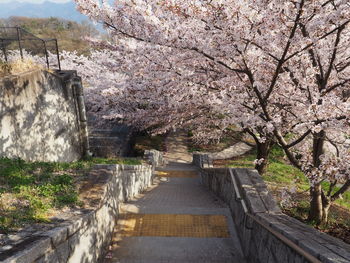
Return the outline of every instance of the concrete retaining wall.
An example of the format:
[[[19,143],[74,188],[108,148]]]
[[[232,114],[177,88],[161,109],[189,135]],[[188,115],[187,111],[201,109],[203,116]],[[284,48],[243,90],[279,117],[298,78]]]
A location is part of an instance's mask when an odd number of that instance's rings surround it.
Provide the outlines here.
[[[75,71],[63,71],[57,74],[41,70],[36,70],[18,75],[6,77],[0,80],[0,157],[19,158],[30,161],[51,161],[68,162],[76,160],[80,158],[86,153],[88,148],[85,109],[82,91],[81,80],[77,76]]]
[[[119,212],[119,204],[133,197],[141,192],[151,185],[153,177],[152,170],[152,166],[148,165],[129,166],[125,165],[97,165],[93,171],[89,174],[89,185],[93,186],[92,191],[88,186],[85,192],[84,187],[81,194],[85,201],[89,199],[90,209],[85,210],[83,215],[73,218],[50,231],[36,236],[34,235],[18,244],[10,250],[6,252],[0,253],[0,261],[7,263],[13,262],[38,263],[50,262],[55,263],[64,263],[97,262],[103,250],[110,242],[115,224],[115,220]]]
[[[350,246],[340,240],[318,231],[286,215],[281,212],[267,188],[260,175],[254,170],[236,168],[232,170],[232,175],[228,168],[203,168],[203,164],[209,163],[204,156],[194,155],[194,163],[201,167],[201,175],[203,184],[205,185],[229,205],[238,234],[241,241],[244,254],[247,258],[248,262],[270,263],[291,262],[295,263],[302,262],[310,262],[293,249],[292,249],[270,232],[247,216],[243,208],[242,203],[237,197],[234,188],[233,181],[231,177],[234,176],[239,192],[247,207],[248,212],[256,217],[261,222],[289,239],[307,252],[321,261],[329,263],[334,262],[341,263],[350,262]]]

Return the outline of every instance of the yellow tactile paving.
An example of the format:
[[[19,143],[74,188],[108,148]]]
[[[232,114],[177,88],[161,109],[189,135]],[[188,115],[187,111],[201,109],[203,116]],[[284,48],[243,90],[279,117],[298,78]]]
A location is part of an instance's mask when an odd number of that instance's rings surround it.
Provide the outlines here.
[[[156,171],[156,175],[160,177],[171,177],[188,178],[197,178],[198,176],[197,172],[195,171]]]
[[[119,220],[119,233],[123,236],[150,236],[173,237],[191,237],[208,238],[212,237],[223,238],[230,238],[226,217],[222,215],[197,215],[175,214],[122,214]]]

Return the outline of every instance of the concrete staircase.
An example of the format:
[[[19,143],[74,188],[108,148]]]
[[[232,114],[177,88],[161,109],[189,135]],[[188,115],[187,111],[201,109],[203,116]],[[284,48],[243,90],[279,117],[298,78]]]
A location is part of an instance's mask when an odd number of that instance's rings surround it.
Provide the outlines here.
[[[131,145],[130,141],[131,137],[131,133],[130,128],[121,124],[110,129],[95,129],[89,131],[89,136],[90,152],[92,152],[94,157],[106,157],[104,158],[112,157],[125,156],[129,153],[131,149]]]
[[[244,263],[239,241],[234,227],[228,207],[201,185],[198,173],[194,166],[184,163],[170,162],[167,167],[160,169],[156,171],[155,185],[145,193],[134,200],[128,202],[122,206],[122,213],[118,221],[110,251],[105,261],[109,263],[132,263],[141,262],[150,263],[171,262],[175,263],[182,262],[218,262],[237,262]]]

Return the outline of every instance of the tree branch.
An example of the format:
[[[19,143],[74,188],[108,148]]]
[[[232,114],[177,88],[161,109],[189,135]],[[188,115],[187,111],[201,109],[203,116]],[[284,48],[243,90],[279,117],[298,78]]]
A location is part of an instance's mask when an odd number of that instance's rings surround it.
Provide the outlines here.
[[[332,86],[327,89],[326,90],[322,95],[323,96],[328,93],[335,89],[348,83],[349,81],[350,83],[350,79],[346,79],[348,80],[345,80],[342,82],[336,84]]]
[[[277,139],[279,144],[281,145],[285,152],[290,162],[296,167],[300,170],[302,170],[302,167],[298,160],[295,157],[291,151],[290,153],[289,147],[288,149],[287,144],[285,140],[279,131],[275,130],[274,133],[274,134]]]
[[[337,180],[335,180],[335,181],[331,183],[329,188],[327,192],[327,197],[330,197],[333,190],[337,183]]]
[[[264,101],[266,101],[269,97],[276,83],[281,69],[283,64],[285,63],[285,59],[291,45],[291,40],[293,39],[297,29],[300,18],[302,14],[304,4],[304,0],[303,0],[300,2],[300,6],[297,15],[295,19],[293,28],[292,29],[282,56],[279,61],[274,74],[269,88],[264,98]]]
[[[333,50],[332,55],[330,62],[329,67],[325,75],[325,76],[324,80],[322,84],[321,90],[325,89],[326,85],[327,87],[328,80],[331,74],[335,59],[336,59],[337,52],[341,34],[345,27],[346,26],[339,28],[337,33],[335,42]]]
[[[348,179],[345,183],[336,193],[331,196],[331,201],[333,201],[339,198],[341,194],[345,193],[349,188],[350,190],[350,179]]]
[[[311,130],[307,130],[304,134],[294,141],[293,142],[286,145],[286,149],[287,147],[288,149],[296,145],[302,141],[311,133]]]
[[[313,46],[314,46],[315,43],[310,43],[303,48],[297,51],[289,56],[285,59],[285,62],[292,58],[300,53],[301,53],[306,50]],[[332,34],[336,31],[341,27],[345,27],[346,25],[350,23],[350,20],[348,20],[341,25],[333,29],[325,34],[319,38],[317,39],[320,40],[321,40]]]
[[[134,39],[138,41],[161,46],[174,49],[193,51],[220,65],[231,71],[238,73],[246,73],[246,71],[245,70],[233,68],[228,65],[222,61],[219,60],[203,51],[200,50],[196,47],[181,47],[170,45],[163,44],[158,42],[153,42],[150,40],[133,35],[115,27],[115,26],[109,23],[105,22],[104,23],[104,24],[112,29],[126,37]]]

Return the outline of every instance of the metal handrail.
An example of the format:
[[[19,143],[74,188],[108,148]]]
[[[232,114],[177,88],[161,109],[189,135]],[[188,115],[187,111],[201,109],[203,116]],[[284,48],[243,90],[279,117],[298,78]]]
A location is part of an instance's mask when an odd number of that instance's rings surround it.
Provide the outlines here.
[[[254,215],[250,213],[244,200],[241,195],[239,191],[237,182],[231,168],[229,168],[229,170],[231,177],[232,182],[234,186],[234,190],[236,195],[236,201],[240,201],[243,208],[245,214],[244,223],[245,227],[249,229],[252,229],[249,227],[246,226],[247,218],[248,217],[256,223],[258,224],[277,238],[281,241],[286,245],[295,251],[300,255],[302,256],[310,262],[313,263],[322,263],[321,261],[314,256],[309,253],[292,241],[280,233],[276,231],[269,226],[262,222]]]
[[[17,42],[18,44],[18,50],[19,48],[21,58],[23,59],[23,49],[22,42],[25,41],[39,41],[43,43],[43,54],[45,55],[47,67],[49,70],[50,66],[49,59],[49,55],[47,47],[47,43],[50,42],[54,42],[56,55],[57,57],[58,70],[61,71],[61,66],[59,52],[57,39],[54,38],[50,39],[44,39],[40,38],[20,27],[0,27],[0,31],[9,29],[14,31],[16,36],[16,37],[5,36],[1,36],[1,33],[0,36],[0,40],[2,44],[1,47],[2,53],[3,51],[5,61],[7,62],[8,60],[6,45],[4,45],[4,42]],[[22,37],[23,33],[27,34],[30,38],[24,38]]]

